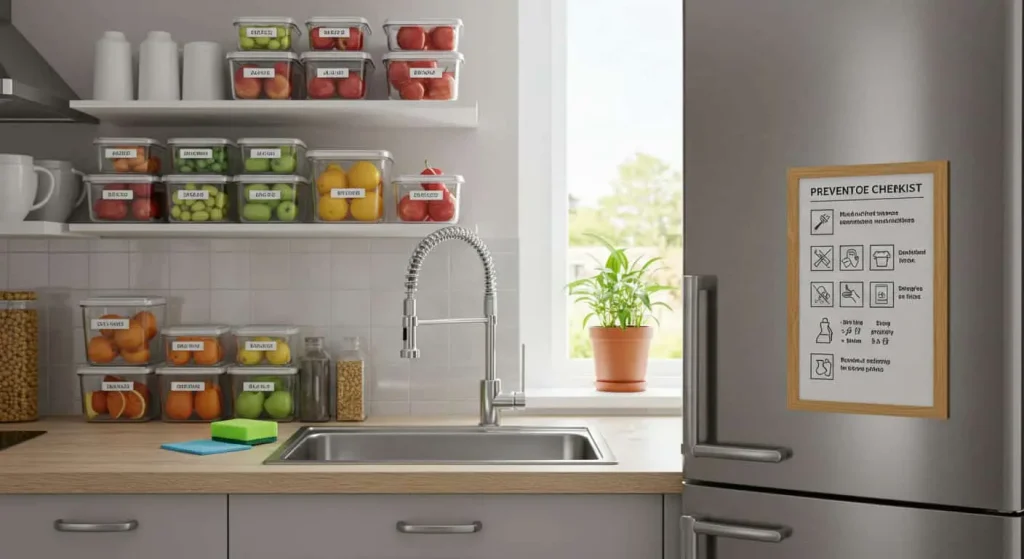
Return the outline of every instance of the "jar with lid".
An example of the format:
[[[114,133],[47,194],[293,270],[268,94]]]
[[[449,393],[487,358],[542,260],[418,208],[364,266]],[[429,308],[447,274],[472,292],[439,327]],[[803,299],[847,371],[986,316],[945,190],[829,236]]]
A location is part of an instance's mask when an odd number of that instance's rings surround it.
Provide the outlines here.
[[[35,292],[0,291],[0,422],[14,422],[33,421],[38,418],[38,362],[39,318]]]
[[[300,360],[299,379],[299,420],[306,422],[324,422],[331,420],[331,375],[330,356],[324,349],[324,337],[305,337],[305,353]]]
[[[366,410],[367,404],[367,362],[358,337],[343,338],[342,345],[342,351],[338,358],[336,367],[337,371],[336,388],[337,404],[337,421],[364,421],[367,416]]]

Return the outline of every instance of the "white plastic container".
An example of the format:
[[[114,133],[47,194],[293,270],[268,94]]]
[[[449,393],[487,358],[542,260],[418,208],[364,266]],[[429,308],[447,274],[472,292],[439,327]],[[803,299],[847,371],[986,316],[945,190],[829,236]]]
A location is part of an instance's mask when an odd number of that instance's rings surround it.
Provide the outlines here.
[[[89,199],[90,219],[95,222],[155,223],[163,221],[164,209],[163,197],[165,193],[161,177],[148,175],[87,175],[84,180]]]
[[[226,418],[226,404],[221,383],[225,367],[159,367],[156,371],[160,389],[162,408],[162,420],[168,422],[210,422]]]
[[[248,175],[259,174],[290,175],[295,174],[304,175],[304,166],[306,155],[306,145],[302,140],[294,138],[243,138],[238,140],[242,161],[243,173]]]
[[[288,17],[238,17],[234,21],[238,36],[238,45],[241,50],[248,51],[287,51],[292,50],[296,39],[302,34],[295,19]]]
[[[308,99],[345,99],[350,100],[365,99],[367,86],[374,69],[370,55],[364,52],[313,51],[302,53],[301,58],[305,70],[306,80],[306,94]]]
[[[241,223],[296,223],[301,221],[301,197],[308,195],[302,192],[307,190],[308,181],[303,177],[292,175],[275,176],[271,175],[240,175],[234,179],[237,184],[238,202]]]
[[[112,174],[116,173],[133,174],[160,174],[162,167],[162,161],[166,154],[166,147],[155,139],[149,138],[125,137],[99,137],[92,142],[97,149],[98,157],[97,174]]]
[[[167,213],[169,223],[182,223],[203,222],[216,223],[229,221],[230,199],[229,189],[232,178],[218,175],[170,175],[163,178],[167,191]]]
[[[295,420],[298,388],[298,369],[294,367],[229,367],[228,372],[231,388],[233,413],[235,418],[256,419],[288,422]]]
[[[171,157],[171,166],[175,174],[192,174],[231,175],[234,169],[234,162],[238,159],[236,154],[237,146],[231,141],[225,138],[171,138],[167,142]]]
[[[423,18],[413,19],[386,20],[383,25],[390,51],[457,51],[464,24],[460,18]]]
[[[454,224],[458,223],[461,193],[461,188],[465,181],[461,175],[402,175],[395,178],[392,183],[395,206],[391,221],[399,223],[433,222]]]
[[[163,332],[166,361],[166,367],[213,367],[226,365],[231,353],[230,343],[231,339],[229,325],[182,325],[165,328]]]
[[[302,99],[304,83],[302,65],[298,55],[292,52],[236,51],[227,55],[231,70],[233,99],[238,100],[269,99],[274,100]]]
[[[158,388],[155,382],[154,368],[150,366],[118,367],[92,367],[80,366],[77,370],[81,389],[83,414],[89,422],[144,422],[155,418],[160,409]]]
[[[342,17],[318,16],[306,20],[307,33],[309,40],[309,50],[314,51],[363,51],[371,32],[368,20],[361,17]]]
[[[143,366],[161,362],[163,356],[158,336],[165,322],[166,299],[159,297],[97,297],[81,301],[84,339],[87,361],[94,366]]]
[[[298,349],[298,337],[299,329],[293,326],[275,325],[255,325],[234,328],[232,332],[237,350],[236,357],[236,364],[247,367],[260,366],[287,367],[297,363],[298,357],[295,353]]]
[[[382,58],[388,78],[389,98],[399,100],[421,100],[452,101],[458,99],[458,87],[461,69],[464,59],[463,54],[456,52],[433,52],[429,51],[411,52],[386,52]]]
[[[389,183],[393,162],[392,154],[385,150],[311,150],[307,154],[315,184],[314,220],[320,222],[344,222],[379,223],[384,217],[384,185]]]

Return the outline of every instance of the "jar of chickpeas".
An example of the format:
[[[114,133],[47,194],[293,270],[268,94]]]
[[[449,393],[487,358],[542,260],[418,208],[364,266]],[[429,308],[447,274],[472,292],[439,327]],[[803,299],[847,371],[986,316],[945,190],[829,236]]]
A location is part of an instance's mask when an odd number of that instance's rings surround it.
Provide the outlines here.
[[[0,422],[12,422],[33,421],[38,418],[38,373],[39,317],[35,292],[0,291]]]
[[[368,386],[367,379],[368,373],[366,365],[367,361],[358,337],[343,338],[342,351],[336,362],[336,417],[338,421],[364,421],[367,417],[368,396],[367,391]]]

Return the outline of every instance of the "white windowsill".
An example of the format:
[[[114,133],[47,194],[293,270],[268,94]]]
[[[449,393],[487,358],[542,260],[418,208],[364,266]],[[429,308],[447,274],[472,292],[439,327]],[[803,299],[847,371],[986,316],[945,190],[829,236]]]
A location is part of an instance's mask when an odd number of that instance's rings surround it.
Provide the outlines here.
[[[568,414],[593,413],[623,415],[679,415],[681,411],[682,394],[680,388],[652,388],[640,393],[616,393],[598,392],[592,388],[545,388],[531,389],[527,387],[526,393],[527,401],[526,413],[547,414]]]

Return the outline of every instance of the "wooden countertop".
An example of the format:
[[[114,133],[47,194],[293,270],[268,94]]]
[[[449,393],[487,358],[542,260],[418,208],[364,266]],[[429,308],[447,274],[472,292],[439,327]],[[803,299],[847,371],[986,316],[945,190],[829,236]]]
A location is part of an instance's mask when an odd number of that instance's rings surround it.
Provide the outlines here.
[[[572,466],[360,465],[266,466],[261,463],[302,424],[281,424],[278,443],[254,447],[248,451],[201,457],[161,450],[158,445],[209,437],[209,425],[152,422],[143,424],[94,424],[78,418],[45,419],[34,423],[0,425],[0,430],[44,430],[48,433],[0,452],[0,494],[171,494],[194,493],[222,494],[325,493],[437,493],[441,494],[554,493],[600,494],[605,493],[678,493],[682,491],[681,420],[673,417],[542,417],[506,415],[504,425],[588,426],[604,438],[619,464],[603,466],[590,465]],[[364,425],[474,425],[475,418],[402,418],[368,420]]]

